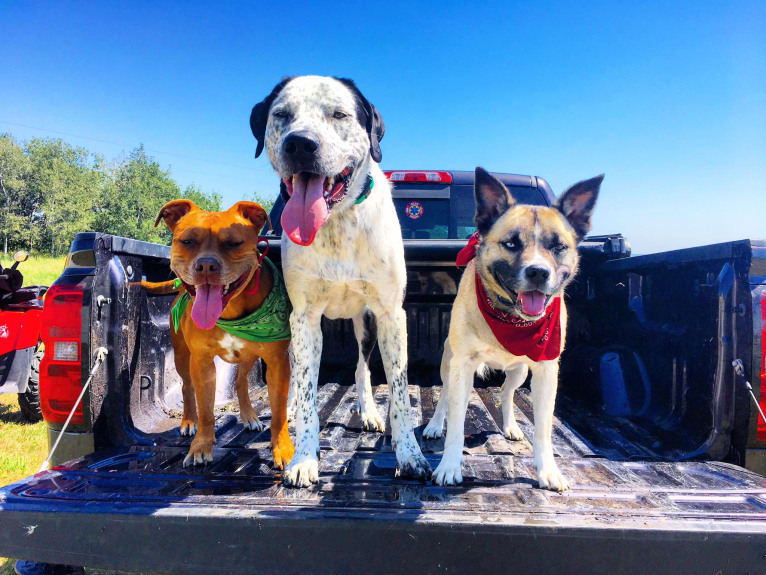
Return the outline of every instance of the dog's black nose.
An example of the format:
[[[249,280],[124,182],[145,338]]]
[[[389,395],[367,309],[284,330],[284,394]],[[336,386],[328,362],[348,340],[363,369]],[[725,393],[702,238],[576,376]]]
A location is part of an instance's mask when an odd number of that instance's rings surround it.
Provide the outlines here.
[[[203,257],[198,259],[195,263],[195,272],[202,273],[218,273],[221,268],[220,262],[212,257]]]
[[[311,132],[307,131],[295,131],[288,135],[283,142],[283,150],[289,156],[296,158],[310,159],[314,157],[319,147],[319,140],[317,136]]]
[[[534,266],[531,266],[526,268],[525,272],[526,278],[530,281],[534,283],[541,284],[547,281],[550,275],[550,270],[546,268]]]

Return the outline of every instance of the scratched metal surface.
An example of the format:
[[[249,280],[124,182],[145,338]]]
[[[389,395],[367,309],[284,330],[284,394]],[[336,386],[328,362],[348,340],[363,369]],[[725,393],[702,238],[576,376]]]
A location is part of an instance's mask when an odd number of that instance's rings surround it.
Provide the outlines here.
[[[673,463],[601,457],[562,421],[556,419],[553,436],[558,463],[574,487],[569,493],[559,494],[537,489],[530,440],[508,441],[500,432],[495,388],[473,390],[466,425],[464,486],[445,488],[394,477],[395,461],[388,435],[362,431],[356,410],[356,388],[328,382],[319,389],[322,448],[319,485],[306,489],[283,488],[279,474],[270,467],[269,430],[258,433],[243,429],[233,413],[220,415],[214,462],[203,467],[184,469],[181,464],[189,441],[170,430],[156,436],[156,446],[134,446],[80,459],[66,468],[45,472],[0,492],[0,505],[33,500],[48,505],[86,503],[94,511],[100,503],[114,509],[114,505],[205,506],[234,506],[238,509],[328,510],[393,512],[421,520],[445,520],[475,522],[499,513],[497,522],[549,518],[574,524],[650,527],[672,520],[685,524],[703,522],[708,530],[715,521],[729,529],[739,529],[766,521],[766,478],[728,464],[699,462]],[[412,414],[423,449],[434,468],[439,462],[442,440],[423,441],[419,434],[433,412],[440,388],[410,387]],[[534,431],[528,394],[521,389],[515,406],[519,424],[529,439]],[[263,389],[253,394],[261,418],[267,420],[270,415]],[[377,386],[374,393],[381,413],[388,407],[387,386]]]

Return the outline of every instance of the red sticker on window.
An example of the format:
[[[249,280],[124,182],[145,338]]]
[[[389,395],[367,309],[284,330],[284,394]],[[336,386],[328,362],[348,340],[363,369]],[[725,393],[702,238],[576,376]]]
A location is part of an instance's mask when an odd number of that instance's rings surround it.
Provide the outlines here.
[[[405,211],[406,215],[411,219],[419,219],[423,215],[424,211],[423,205],[417,201],[412,201],[406,205]]]

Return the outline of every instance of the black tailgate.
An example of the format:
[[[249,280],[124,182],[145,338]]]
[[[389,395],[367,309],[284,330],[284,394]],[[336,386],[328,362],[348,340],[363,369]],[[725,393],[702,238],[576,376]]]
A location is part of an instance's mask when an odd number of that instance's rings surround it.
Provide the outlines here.
[[[388,436],[362,432],[355,412],[355,388],[328,383],[320,391],[322,455],[320,484],[313,489],[284,489],[269,467],[268,434],[245,431],[232,415],[220,415],[215,462],[200,470],[180,467],[187,442],[171,432],[159,437],[155,446],[137,446],[99,453],[0,489],[0,555],[105,568],[182,573],[288,573],[494,571],[502,564],[520,573],[534,569],[539,573],[751,573],[766,572],[766,479],[730,464],[702,462],[666,463],[603,458],[566,425],[557,420],[553,434],[559,463],[575,488],[563,495],[537,489],[529,442],[508,442],[499,432],[494,388],[474,391],[469,411],[463,487],[445,488],[392,478],[395,461]],[[410,386],[413,414],[420,430],[433,411],[439,389]],[[517,401],[519,423],[529,438],[532,429],[529,399],[522,389]],[[441,441],[422,443],[433,466],[438,463]],[[378,385],[375,393],[382,413],[387,404],[387,388]],[[256,398],[256,406],[267,419],[269,410]]]

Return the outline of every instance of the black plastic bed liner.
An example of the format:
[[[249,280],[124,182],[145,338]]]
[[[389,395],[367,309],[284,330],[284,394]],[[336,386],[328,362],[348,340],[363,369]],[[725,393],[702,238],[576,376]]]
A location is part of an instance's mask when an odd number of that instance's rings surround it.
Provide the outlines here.
[[[125,447],[95,454],[0,490],[0,555],[109,568],[180,573],[406,572],[539,570],[544,573],[766,573],[766,479],[730,464],[703,462],[674,463],[608,459],[601,456],[565,424],[556,419],[554,430],[555,453],[573,489],[564,495],[538,489],[529,441],[512,442],[501,436],[495,388],[475,389],[468,412],[464,486],[445,488],[394,477],[395,459],[388,435],[361,431],[354,388],[331,383],[320,387],[321,447],[320,484],[307,490],[284,488],[270,465],[269,432],[246,431],[232,414],[220,414],[214,462],[202,468],[185,468],[181,465],[189,440],[180,438],[175,429],[154,435],[155,445]],[[433,412],[440,388],[409,387],[418,436]],[[517,418],[527,437],[532,437],[531,408],[526,392],[517,393]],[[442,441],[420,441],[433,467],[439,463]],[[263,389],[254,395],[262,420],[269,417]],[[382,414],[387,407],[387,387],[378,385],[375,396]]]

